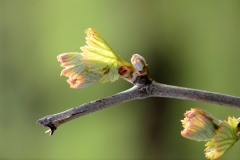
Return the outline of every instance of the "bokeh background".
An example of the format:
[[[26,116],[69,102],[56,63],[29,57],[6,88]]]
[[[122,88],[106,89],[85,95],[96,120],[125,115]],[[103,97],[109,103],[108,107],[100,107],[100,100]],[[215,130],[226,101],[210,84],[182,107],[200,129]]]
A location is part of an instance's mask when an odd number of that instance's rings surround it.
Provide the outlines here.
[[[65,0],[38,0],[0,0],[0,124],[0,159],[86,159],[90,160],[101,159],[127,160],[142,159],[195,159],[204,160],[204,142],[197,142],[185,139],[180,134],[182,127],[180,120],[184,118],[183,113],[193,107],[199,107],[208,111],[220,119],[225,119],[229,116],[239,117],[240,111],[222,106],[190,101],[161,98],[152,98],[133,101],[114,106],[82,117],[60,126],[54,135],[50,137],[43,132],[48,129],[37,125],[36,121],[43,116],[60,112],[79,105],[120,92],[132,86],[131,84],[121,79],[114,83],[100,85],[98,84],[79,90],[70,89],[65,77],[60,77],[61,65],[56,59],[57,54],[73,51],[80,51],[79,47],[85,45],[85,29],[92,27],[96,29],[116,52],[125,60],[130,60],[131,56],[136,53],[145,57],[149,65],[150,77],[157,81],[162,83],[240,96],[240,76],[239,72],[240,64],[240,1],[201,1],[173,0],[169,1],[153,0]],[[238,143],[223,156],[222,160],[239,159],[240,144]]]

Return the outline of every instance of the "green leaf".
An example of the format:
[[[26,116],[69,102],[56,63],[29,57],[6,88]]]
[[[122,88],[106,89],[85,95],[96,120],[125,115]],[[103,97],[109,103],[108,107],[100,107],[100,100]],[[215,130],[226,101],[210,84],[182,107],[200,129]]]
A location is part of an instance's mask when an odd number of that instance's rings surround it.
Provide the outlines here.
[[[61,74],[69,78],[67,81],[70,85],[71,88],[81,88],[86,87],[93,84],[97,82],[103,83],[116,81],[120,76],[124,77],[128,73],[132,73],[133,68],[132,65],[126,62],[122,59],[112,50],[104,39],[100,35],[97,31],[92,28],[88,28],[85,32],[87,36],[86,41],[87,45],[80,48],[84,53],[72,52],[60,54],[57,58],[61,63],[61,66],[65,68],[62,70]],[[119,72],[119,68],[124,66],[129,71],[122,75],[123,72]]]
[[[99,81],[101,78],[102,77],[100,73],[97,73],[87,72],[84,64],[82,61],[82,55],[81,53],[73,52],[68,52],[70,53],[65,53],[61,54],[57,57],[58,61],[62,62],[61,63],[61,66],[65,68],[61,71],[61,75],[63,75],[70,78],[67,81],[70,85],[71,88],[83,88],[93,84]]]
[[[227,121],[222,121],[220,125],[218,130],[217,130],[216,134],[211,141],[207,142],[205,146],[207,146],[206,150],[205,148],[205,153],[206,157],[212,160],[215,159],[219,158],[221,156],[228,150],[239,140],[238,125],[239,124],[238,120],[234,117],[233,118],[229,117],[228,119],[228,123]]]
[[[87,33],[86,42],[89,45],[79,48],[83,51],[82,55],[83,57],[83,61],[89,72],[99,72],[103,74],[102,78],[101,78],[100,82],[103,83],[110,81],[112,82],[116,81],[119,77],[118,71],[119,67],[123,65],[127,65],[131,66],[132,65],[128,63],[123,60],[111,49],[107,43],[100,35],[97,31],[92,28],[90,28],[85,31],[86,35]]]

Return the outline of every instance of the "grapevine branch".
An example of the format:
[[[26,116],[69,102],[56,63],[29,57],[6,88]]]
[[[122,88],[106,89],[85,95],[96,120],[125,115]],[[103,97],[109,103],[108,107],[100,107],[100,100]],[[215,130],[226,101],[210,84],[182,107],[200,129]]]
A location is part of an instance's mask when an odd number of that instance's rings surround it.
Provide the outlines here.
[[[65,111],[55,114],[46,116],[38,120],[37,122],[45,127],[49,127],[51,129],[46,132],[50,132],[51,136],[55,130],[62,124],[69,121],[84,115],[106,108],[114,105],[133,100],[146,98],[151,97],[160,97],[182,99],[189,100],[198,101],[222,105],[235,108],[240,110],[240,98],[238,97],[200,90],[186,88],[168,85],[158,83],[150,79],[146,76],[140,76],[136,78],[133,87],[127,90],[108,97],[97,100],[89,103],[83,104],[77,107],[69,109]]]
[[[78,106],[56,114],[46,116],[38,120],[37,123],[50,128],[48,131],[51,136],[59,126],[64,123],[79,117],[111,106],[133,100],[151,97],[163,97],[197,101],[211,103],[240,109],[240,97],[238,97],[211,92],[193,89],[174,86],[158,83],[148,77],[148,66],[145,59],[140,55],[136,54],[132,55],[131,64],[125,61],[114,52],[96,30],[92,28],[88,28],[85,32],[87,36],[86,41],[87,45],[80,47],[83,53],[73,52],[64,53],[57,56],[57,58],[63,68],[60,74],[68,77],[67,81],[70,85],[71,88],[80,89],[91,85],[97,82],[103,83],[116,81],[120,77],[121,77],[134,85],[129,89],[111,96]],[[219,120],[214,117],[206,111],[198,108],[194,108],[184,114],[185,118],[181,121],[184,129],[181,131],[181,135],[186,138],[199,141],[209,141],[204,145],[208,147],[204,150],[207,158],[212,159],[217,159],[222,155],[238,141],[240,137],[240,119],[228,117],[228,122]]]

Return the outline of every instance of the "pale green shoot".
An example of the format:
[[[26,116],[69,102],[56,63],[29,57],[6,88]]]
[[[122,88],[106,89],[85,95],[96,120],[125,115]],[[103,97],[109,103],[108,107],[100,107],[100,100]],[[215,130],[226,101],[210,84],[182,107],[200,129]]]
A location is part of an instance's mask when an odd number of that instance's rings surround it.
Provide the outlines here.
[[[66,68],[62,70],[61,74],[69,78],[67,81],[70,85],[71,88],[81,88],[86,87],[94,83],[98,82],[103,83],[116,81],[120,76],[124,76],[123,74],[119,74],[119,68],[124,66],[129,69],[128,73],[132,73],[134,69],[131,64],[126,62],[121,58],[112,50],[104,39],[100,35],[97,31],[92,28],[88,28],[85,32],[87,36],[86,41],[87,45],[79,48],[83,51],[82,53],[74,52],[65,53],[58,56],[57,59],[61,62],[61,66]]]

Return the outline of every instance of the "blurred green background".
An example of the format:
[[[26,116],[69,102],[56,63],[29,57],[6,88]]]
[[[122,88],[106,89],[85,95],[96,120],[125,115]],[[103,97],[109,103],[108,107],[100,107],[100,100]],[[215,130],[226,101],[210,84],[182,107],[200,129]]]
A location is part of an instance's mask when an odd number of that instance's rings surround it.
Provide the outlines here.
[[[240,1],[193,1],[129,0],[64,0],[38,0],[0,0],[0,7],[0,155],[0,159],[87,159],[91,160],[100,159],[128,160],[139,159],[199,159],[204,160],[204,142],[197,142],[185,139],[179,134],[182,129],[180,120],[184,118],[183,113],[193,107],[199,107],[208,111],[220,119],[225,119],[229,116],[239,117],[240,111],[226,107],[203,103],[173,99],[153,98],[133,101],[119,105],[84,116],[61,126],[52,137],[44,134],[45,128],[36,124],[37,120],[46,115],[57,113],[82,104],[120,92],[133,86],[120,78],[118,82],[101,85],[97,84],[90,87],[79,90],[70,89],[65,77],[59,76],[62,69],[56,59],[57,54],[73,51],[80,51],[79,47],[85,45],[85,29],[92,27],[98,31],[115,51],[125,60],[130,60],[131,56],[136,53],[146,58],[151,78],[162,83],[240,96],[240,77],[239,73],[240,47]],[[240,144],[238,143],[223,156],[221,160],[239,159]]]

